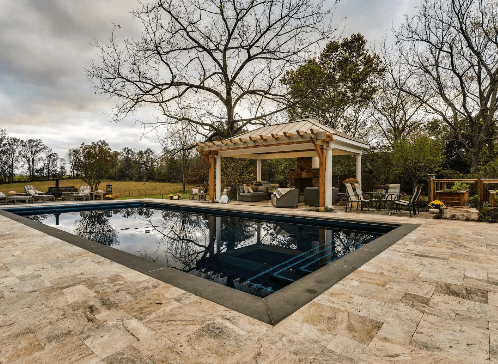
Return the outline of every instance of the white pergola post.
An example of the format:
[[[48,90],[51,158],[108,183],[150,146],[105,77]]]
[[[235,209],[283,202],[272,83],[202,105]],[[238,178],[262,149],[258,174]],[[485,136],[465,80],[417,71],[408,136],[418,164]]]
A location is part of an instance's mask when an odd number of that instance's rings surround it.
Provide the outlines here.
[[[356,155],[356,179],[358,180],[360,187],[362,186],[361,171],[361,153],[357,154]]]
[[[332,205],[332,149],[329,145],[326,149],[326,163],[325,184],[325,206],[327,207],[331,207]]]
[[[219,201],[221,197],[221,158],[220,156],[216,156],[216,192],[215,197],[216,195],[216,200]]]
[[[257,181],[262,181],[261,172],[261,161],[259,158],[257,161]]]
[[[216,237],[215,243],[215,247],[214,249],[215,253],[220,253],[221,245],[221,217],[217,216],[216,219],[216,233],[215,237]]]

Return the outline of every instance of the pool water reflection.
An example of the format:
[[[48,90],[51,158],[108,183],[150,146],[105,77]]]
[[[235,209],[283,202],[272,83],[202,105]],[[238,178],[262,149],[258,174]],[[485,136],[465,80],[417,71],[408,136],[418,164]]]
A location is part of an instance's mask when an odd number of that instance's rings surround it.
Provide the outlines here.
[[[251,220],[235,216],[219,216],[187,211],[175,211],[142,207],[99,210],[30,215],[26,217],[77,235],[82,237],[141,257],[260,297],[264,297],[276,291],[379,237],[382,233],[367,231],[358,231],[311,225],[291,224],[287,222]]]

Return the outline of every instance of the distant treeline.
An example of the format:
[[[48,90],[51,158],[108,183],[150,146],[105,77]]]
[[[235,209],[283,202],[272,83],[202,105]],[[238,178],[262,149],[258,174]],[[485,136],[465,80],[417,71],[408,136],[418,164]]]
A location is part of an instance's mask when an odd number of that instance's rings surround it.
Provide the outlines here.
[[[77,178],[81,176],[81,172],[78,167],[78,162],[84,143],[79,147],[69,149],[64,156],[60,156],[49,147],[40,139],[31,139],[25,140],[9,136],[5,130],[0,129],[0,183],[14,182],[21,180],[26,181],[45,180],[68,177]],[[105,178],[123,181],[157,181],[182,183],[187,179],[185,163],[191,170],[190,178],[197,182],[202,182],[207,174],[207,170],[202,159],[194,155],[190,155],[186,158],[180,158],[163,153],[158,153],[149,148],[142,150],[136,150],[126,147],[119,151],[112,151],[111,156],[114,161],[108,165]],[[108,146],[106,141],[98,141]]]

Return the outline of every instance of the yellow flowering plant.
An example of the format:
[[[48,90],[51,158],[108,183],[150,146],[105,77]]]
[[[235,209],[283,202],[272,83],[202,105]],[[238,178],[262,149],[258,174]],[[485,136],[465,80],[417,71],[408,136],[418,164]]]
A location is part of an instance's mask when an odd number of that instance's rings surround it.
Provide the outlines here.
[[[429,208],[434,209],[439,209],[444,206],[444,203],[442,201],[438,200],[435,200],[429,203]]]

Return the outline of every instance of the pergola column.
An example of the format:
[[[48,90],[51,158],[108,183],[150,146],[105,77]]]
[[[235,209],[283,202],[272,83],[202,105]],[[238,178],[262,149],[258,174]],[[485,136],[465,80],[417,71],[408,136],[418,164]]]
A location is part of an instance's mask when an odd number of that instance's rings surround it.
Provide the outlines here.
[[[328,207],[332,206],[332,165],[333,167],[332,160],[332,149],[329,145],[326,149],[326,157],[325,166],[326,164],[325,173],[325,206]]]
[[[219,201],[221,197],[221,156],[216,156],[216,200]]]
[[[361,189],[362,184],[361,173],[361,153],[357,154],[356,155],[356,178],[358,181]]]
[[[261,172],[261,164],[262,164],[260,159],[257,159],[257,181],[262,181]]]
[[[209,190],[210,202],[214,202],[215,196],[215,192],[214,194],[215,188],[214,189],[215,179],[215,170],[214,155],[210,153],[209,158]]]

